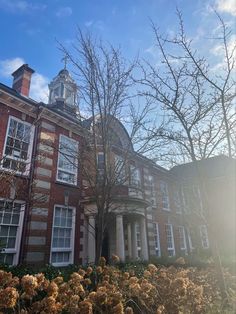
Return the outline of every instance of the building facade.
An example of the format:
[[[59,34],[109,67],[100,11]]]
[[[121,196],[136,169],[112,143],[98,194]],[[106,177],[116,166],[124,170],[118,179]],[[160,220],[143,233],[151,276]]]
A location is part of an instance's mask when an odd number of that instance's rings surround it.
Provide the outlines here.
[[[13,88],[0,84],[0,249],[0,262],[11,264],[27,263],[36,265],[50,263],[56,266],[63,266],[74,263],[94,263],[95,257],[97,211],[94,196],[86,186],[86,181],[81,170],[79,158],[83,152],[85,139],[89,134],[89,121],[82,121],[77,107],[77,87],[67,69],[62,69],[49,85],[49,104],[39,103],[29,98],[29,93],[31,76],[34,72],[26,63],[13,73]],[[168,170],[161,167],[145,157],[138,154],[134,151],[127,132],[119,120],[115,119],[111,131],[122,148],[129,147],[129,165],[123,170],[130,173],[125,182],[118,181],[114,192],[111,211],[109,213],[109,223],[105,231],[103,253],[108,259],[112,254],[116,254],[123,260],[147,260],[151,257],[186,255],[198,249],[208,250],[211,244],[209,233],[209,220],[203,219],[206,203],[199,174],[193,171],[194,167],[192,163]],[[229,243],[235,235],[235,172],[235,161],[224,157],[207,160],[210,165],[214,164],[214,170],[209,172],[210,167],[203,167],[211,190],[209,194],[211,213],[213,209],[218,212],[221,219],[213,222],[215,226],[222,228],[223,216],[225,237],[221,237],[220,241]],[[102,168],[103,158],[102,151],[97,151],[97,166]],[[119,160],[123,157],[115,150],[113,163],[119,166]],[[218,164],[227,169],[223,174],[219,172]],[[192,212],[196,213],[194,220],[188,219]],[[230,219],[230,232],[226,227]],[[214,197],[217,189],[217,198]]]

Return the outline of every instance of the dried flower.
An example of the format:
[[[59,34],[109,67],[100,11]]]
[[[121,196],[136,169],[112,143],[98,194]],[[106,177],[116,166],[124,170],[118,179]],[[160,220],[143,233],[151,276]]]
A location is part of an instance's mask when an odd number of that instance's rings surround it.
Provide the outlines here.
[[[87,300],[80,302],[79,305],[79,313],[82,314],[93,314],[93,308],[92,303]]]
[[[24,295],[23,293],[21,297],[23,298],[27,298],[29,299],[33,297],[38,292],[34,291],[38,288],[38,282],[36,277],[32,275],[26,275],[22,277],[21,282],[22,287],[24,291]]]
[[[181,265],[185,265],[185,261],[183,257],[179,257],[175,262],[176,264]]]
[[[156,314],[161,314],[165,311],[165,307],[163,305],[159,305],[157,309]]]
[[[92,267],[89,266],[86,271],[86,273],[89,277],[93,271]]]
[[[81,269],[79,269],[78,273],[83,277],[84,277],[86,273],[85,270]]]
[[[51,282],[48,287],[47,290],[48,296],[52,296],[52,297],[56,298],[58,294],[58,287],[56,283],[55,282]]]
[[[96,269],[97,274],[101,274],[103,271],[101,266],[98,266]]]
[[[124,308],[122,303],[120,301],[117,305],[112,308],[112,313],[115,314],[124,314]]]
[[[113,263],[119,263],[120,262],[120,258],[116,255],[114,254],[113,253],[112,258]]]
[[[13,287],[8,287],[4,289],[0,289],[0,308],[11,308],[15,307],[18,297],[19,299],[19,294],[15,288]]]
[[[131,307],[127,307],[125,310],[125,314],[133,314],[134,313],[132,308]]]
[[[152,272],[152,274],[157,272],[157,267],[153,264],[149,264],[148,266],[148,270],[149,270],[151,274]]]
[[[136,277],[130,277],[129,282],[130,284],[134,284],[138,282],[138,278]]]
[[[147,278],[151,277],[151,275],[150,271],[146,270],[144,272],[144,277]]]
[[[88,286],[89,284],[90,286],[92,282],[91,281],[89,278],[85,278],[84,283],[84,284]]]

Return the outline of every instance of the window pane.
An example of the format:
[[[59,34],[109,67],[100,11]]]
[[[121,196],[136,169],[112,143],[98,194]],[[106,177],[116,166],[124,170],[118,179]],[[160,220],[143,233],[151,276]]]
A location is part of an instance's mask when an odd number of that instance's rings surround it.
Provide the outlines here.
[[[52,247],[57,248],[58,246],[58,240],[55,236],[53,239],[53,242]]]
[[[64,136],[61,136],[60,139],[59,149],[58,160],[58,168],[57,178],[61,181],[67,182],[72,184],[76,184],[77,164],[78,164],[77,159],[78,161],[78,144],[75,140],[68,138]]]
[[[18,214],[13,214],[12,217],[12,224],[18,224],[19,223],[19,219],[20,215]]]
[[[17,232],[17,227],[9,227],[9,236],[16,236]]]
[[[14,254],[9,254],[1,253],[0,256],[0,263],[5,263],[10,265],[14,264],[13,263]]]
[[[56,207],[55,210],[54,221],[53,226],[52,247],[58,252],[52,252],[51,258],[51,262],[54,263],[69,263],[71,254],[72,232],[72,223],[73,211],[71,208],[61,207]],[[64,251],[65,249],[70,251],[69,252],[65,252],[59,251],[63,249]],[[57,225],[54,223],[59,222]]]
[[[18,233],[21,209],[21,204],[16,202],[9,201],[3,200],[5,201],[0,201],[0,241],[3,246],[6,250],[9,249],[18,249],[16,246],[16,239],[20,236]],[[8,263],[12,264],[14,255],[16,253],[11,253],[11,255],[9,254],[4,255],[4,260]]]
[[[166,236],[167,244],[167,248],[170,255],[172,251],[173,249],[173,255],[174,253],[174,245],[173,232],[172,225],[168,224],[165,225]]]
[[[14,237],[15,238],[12,237],[10,238],[8,238],[7,248],[15,248],[15,244],[16,238]]]
[[[54,225],[56,226],[60,226],[60,217],[55,217],[54,220]]]
[[[3,162],[3,166],[4,168],[8,168],[17,171],[21,171],[25,172],[26,166],[26,162],[20,162],[16,160],[20,160],[19,159],[27,161],[29,150],[30,135],[30,131],[31,127],[25,123],[23,122],[19,122],[15,120],[12,118],[10,118],[10,123],[7,135],[6,147],[5,148],[4,154],[9,157],[8,159]]]
[[[0,236],[7,236],[8,234],[9,227],[7,226],[5,226],[1,225],[0,228]]]
[[[58,247],[59,247],[63,248],[64,246],[64,238],[58,238]]]

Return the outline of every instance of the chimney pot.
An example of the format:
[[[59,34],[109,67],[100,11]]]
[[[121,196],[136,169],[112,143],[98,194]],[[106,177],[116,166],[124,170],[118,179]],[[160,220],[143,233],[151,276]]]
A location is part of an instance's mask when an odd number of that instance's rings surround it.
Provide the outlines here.
[[[24,96],[29,97],[30,85],[31,81],[31,77],[32,75],[35,71],[28,66],[28,64],[24,64],[12,73],[13,79],[13,83],[12,88],[16,90],[19,93]]]

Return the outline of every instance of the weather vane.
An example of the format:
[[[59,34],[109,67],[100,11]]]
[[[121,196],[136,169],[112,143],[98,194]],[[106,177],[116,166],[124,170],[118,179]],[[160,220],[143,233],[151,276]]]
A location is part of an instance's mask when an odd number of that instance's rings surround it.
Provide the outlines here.
[[[64,69],[66,69],[67,65],[67,63],[69,59],[68,55],[65,55],[61,60],[63,63],[64,61]]]

